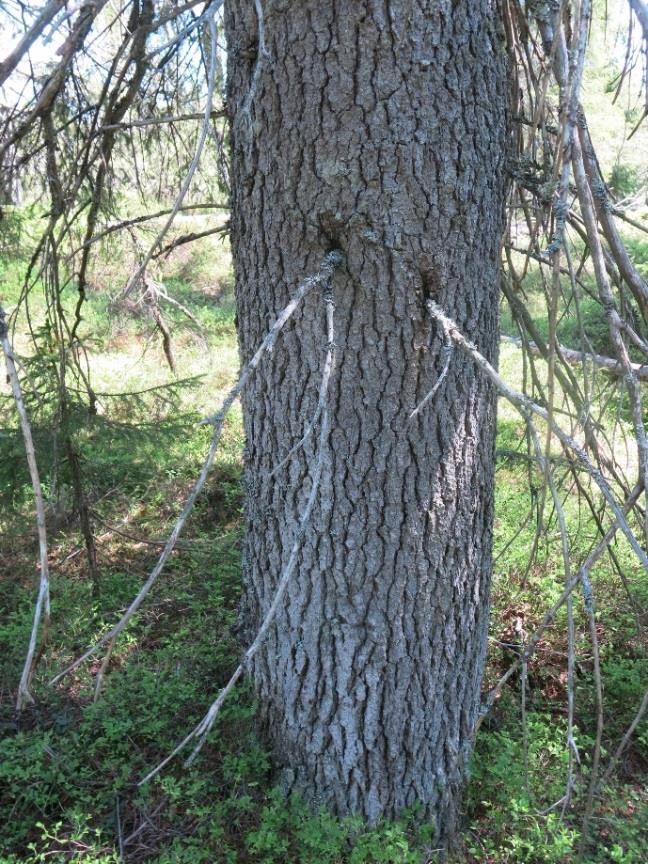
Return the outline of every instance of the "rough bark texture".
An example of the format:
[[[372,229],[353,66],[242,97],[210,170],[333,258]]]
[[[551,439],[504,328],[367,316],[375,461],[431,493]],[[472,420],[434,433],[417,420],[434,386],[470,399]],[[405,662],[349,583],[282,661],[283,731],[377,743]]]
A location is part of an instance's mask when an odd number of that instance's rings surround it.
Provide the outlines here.
[[[304,540],[300,563],[276,623],[252,670],[264,723],[286,786],[343,814],[360,814],[371,822],[419,803],[436,820],[442,840],[453,830],[477,712],[487,633],[492,519],[495,394],[466,358],[455,355],[437,395],[412,423],[407,418],[440,374],[442,339],[424,309],[428,297],[437,301],[492,361],[496,349],[499,249],[502,231],[506,134],[506,71],[492,0],[264,0],[265,55],[256,76],[259,29],[253,0],[230,0],[225,9],[228,44],[228,104],[232,120],[233,200],[232,227],[241,354],[247,360],[297,285],[317,268],[328,249],[341,248],[347,264],[334,278],[337,362],[330,393],[332,428],[320,502]],[[245,557],[245,611],[250,633],[270,603],[307,494],[318,435],[271,480],[268,474],[300,436],[316,405],[326,338],[320,297],[311,294],[244,397],[248,494]]]

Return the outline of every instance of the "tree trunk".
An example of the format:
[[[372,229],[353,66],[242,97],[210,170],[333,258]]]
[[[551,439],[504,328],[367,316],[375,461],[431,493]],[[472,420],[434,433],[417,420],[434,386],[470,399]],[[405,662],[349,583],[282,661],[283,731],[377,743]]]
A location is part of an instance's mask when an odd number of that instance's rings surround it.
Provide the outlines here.
[[[492,0],[264,0],[263,5],[264,54],[253,0],[230,0],[225,9],[228,44],[228,103],[232,124],[232,230],[241,357],[247,361],[294,290],[332,248],[342,249],[346,265],[334,278],[337,365],[329,394],[332,427],[319,501],[303,541],[299,564],[275,624],[252,668],[262,720],[285,785],[342,815],[357,813],[371,822],[417,804],[435,821],[441,843],[453,832],[477,713],[487,637],[493,501],[495,393],[465,357],[455,354],[437,394],[411,423],[408,417],[442,372],[444,340],[426,312],[426,299],[438,302],[491,361],[497,346],[499,257],[505,188],[506,66]],[[244,616],[251,634],[268,607],[295,536],[318,443],[317,433],[273,479],[267,476],[300,437],[316,406],[326,339],[320,296],[311,293],[244,395],[243,410],[246,439],[247,515],[244,570]]]

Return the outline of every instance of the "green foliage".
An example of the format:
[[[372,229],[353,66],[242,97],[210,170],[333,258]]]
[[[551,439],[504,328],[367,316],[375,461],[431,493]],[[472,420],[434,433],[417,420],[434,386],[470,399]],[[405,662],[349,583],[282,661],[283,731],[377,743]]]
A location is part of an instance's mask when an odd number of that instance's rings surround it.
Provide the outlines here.
[[[608,787],[601,792],[601,803],[597,828],[597,842],[590,860],[596,864],[608,864],[608,862],[619,862],[619,864],[645,864],[648,854],[648,844],[645,827],[648,821],[648,798],[645,788],[640,791],[633,787],[625,786]]]
[[[602,307],[595,297],[581,292],[578,301],[578,308],[573,298],[568,302],[561,302],[557,322],[557,336],[559,343],[569,348],[614,356],[614,351],[610,338],[609,327]],[[549,328],[546,313],[546,300],[538,270],[532,268],[529,277],[525,282],[525,295],[522,299],[538,331],[544,340],[548,340]],[[502,330],[506,335],[518,336],[517,331],[513,323],[508,305],[504,301],[502,313]],[[595,286],[589,277],[583,276],[581,280],[590,290],[595,291]]]
[[[624,242],[627,247],[633,263],[644,279],[648,279],[648,240],[644,235],[639,236],[624,236]]]
[[[314,814],[299,796],[293,795],[287,801],[279,790],[273,790],[268,797],[268,801],[261,810],[259,826],[247,835],[246,844],[255,861],[265,864],[278,864],[288,861],[304,864],[337,864],[344,861],[350,864],[420,864],[423,848],[430,838],[430,830],[417,824],[414,812],[401,821],[381,824],[370,831],[355,819],[337,820],[324,809]]]
[[[553,806],[564,795],[568,761],[563,723],[556,724],[551,716],[532,713],[528,717],[528,751],[525,765],[522,734],[519,726],[514,737],[510,728],[488,732],[479,738],[473,761],[469,806],[479,816],[472,824],[473,838],[469,843],[470,852],[476,856],[480,850],[488,855],[488,861],[527,864],[557,864],[568,860],[578,838],[578,832],[560,820],[554,811],[543,812],[544,808]]]
[[[602,672],[605,688],[606,703],[609,714],[608,724],[615,735],[620,737],[633,719],[645,692],[648,679],[648,659],[643,657],[639,658],[625,657],[613,654],[602,663]],[[648,716],[644,716],[633,737],[633,751],[636,756],[648,760]]]
[[[603,309],[597,301],[589,297],[582,297],[579,302],[580,308],[580,315],[576,314],[575,308],[570,309],[562,316],[558,330],[558,339],[562,344],[589,352],[599,353],[608,356],[615,356],[609,330],[609,326]]]
[[[5,302],[13,300],[12,292],[7,290],[11,284],[17,285],[27,257],[26,252],[37,231],[39,214],[36,207],[32,206],[21,207],[9,205],[0,205],[0,296]]]
[[[616,163],[613,167],[607,182],[610,190],[616,199],[621,199],[629,196],[636,192],[640,187],[641,183],[637,168],[620,163]]]

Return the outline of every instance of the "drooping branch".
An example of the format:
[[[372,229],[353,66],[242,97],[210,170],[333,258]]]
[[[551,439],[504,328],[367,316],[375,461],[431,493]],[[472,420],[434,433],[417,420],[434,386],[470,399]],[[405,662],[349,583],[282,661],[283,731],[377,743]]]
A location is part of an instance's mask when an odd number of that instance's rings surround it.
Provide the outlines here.
[[[551,419],[546,409],[536,403],[524,394],[517,391],[505,382],[488,361],[479,351],[474,344],[463,335],[457,326],[434,301],[429,300],[426,304],[432,318],[439,322],[457,347],[473,359],[478,367],[491,381],[502,396],[525,415],[532,414],[546,422],[564,447],[573,452],[577,460],[599,488],[641,564],[648,570],[648,557],[636,538],[606,480],[599,469],[593,465],[583,448],[567,433]]]
[[[328,449],[329,421],[327,400],[329,384],[334,362],[334,307],[330,284],[331,273],[324,283],[324,300],[326,312],[327,348],[318,404],[321,400],[319,443],[311,473],[311,488],[295,534],[288,561],[279,579],[272,599],[254,639],[246,651],[241,661],[204,716],[194,729],[178,744],[176,748],[137,784],[141,787],[155,776],[193,740],[197,738],[197,744],[184,764],[189,765],[195,760],[203,746],[227,697],[245,672],[263,644],[266,636],[272,625],[282,600],[289,585],[296,566],[306,528],[309,522],[319,491],[320,483]],[[281,464],[285,463],[297,448],[293,448]],[[305,437],[295,447],[301,446]]]
[[[643,34],[644,54],[648,54],[648,3],[644,0],[629,0],[630,6],[637,18],[642,29]],[[641,117],[630,134],[629,138],[633,136],[641,124],[648,114],[648,56],[644,56],[644,110]]]
[[[505,673],[489,691],[483,704],[475,730],[476,734],[506,684],[519,669],[523,659],[529,659],[537,649],[544,633],[551,625],[570,594],[579,586],[583,584],[583,573],[589,573],[613,540],[620,525],[616,520],[591,551],[581,565],[578,572],[565,586],[559,598],[545,614],[541,622],[527,642],[524,650]],[[643,491],[642,486],[636,485],[623,507],[623,511],[626,515],[636,503]]]
[[[30,691],[31,680],[34,670],[39,631],[42,625],[41,644],[46,642],[50,616],[48,552],[45,505],[29,418],[25,406],[12,348],[9,339],[4,308],[0,307],[0,339],[5,359],[6,368],[20,422],[30,474],[36,512],[36,520],[39,548],[40,571],[39,586],[29,644],[18,689],[16,711],[22,711],[26,704],[34,701]]]
[[[158,578],[170,556],[198,497],[207,479],[215,458],[226,418],[232,406],[249,381],[265,354],[271,351],[281,331],[306,296],[316,287],[327,283],[334,271],[342,265],[343,257],[339,251],[335,250],[326,255],[318,272],[304,280],[272,326],[257,351],[242,371],[238,380],[227,396],[218,412],[202,423],[214,426],[209,449],[198,478],[186,499],[181,512],[159,558],[139,592],[115,626],[105,634],[88,650],[49,682],[51,687],[99,651],[103,645],[109,644],[96,684],[96,694],[100,690],[102,679],[116,640],[136,613]]]
[[[129,279],[120,296],[124,298],[130,294],[140,279],[153,255],[163,240],[171,226],[179,209],[182,205],[200,161],[204,146],[209,132],[216,81],[217,33],[216,34],[215,16],[222,4],[221,0],[212,4],[207,20],[210,36],[210,55],[208,72],[207,93],[203,121],[197,142],[194,155],[170,214],[136,271]]]
[[[76,53],[80,51],[87,36],[94,22],[107,2],[107,0],[88,0],[80,6],[77,18],[60,52],[61,59],[57,67],[48,77],[33,105],[26,115],[21,118],[15,129],[8,137],[0,148],[0,165],[8,148],[20,141],[30,130],[34,121],[48,113],[65,83],[69,68]]]

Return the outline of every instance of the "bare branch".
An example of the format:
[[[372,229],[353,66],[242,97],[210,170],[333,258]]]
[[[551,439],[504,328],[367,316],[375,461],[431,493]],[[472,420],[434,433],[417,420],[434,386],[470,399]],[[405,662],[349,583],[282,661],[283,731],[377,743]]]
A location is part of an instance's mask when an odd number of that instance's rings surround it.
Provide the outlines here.
[[[622,376],[626,374],[626,370],[618,360],[598,354],[594,354],[568,348],[559,344],[556,347],[558,355],[565,361],[574,365],[581,365],[585,363],[589,363],[605,372],[615,376]],[[502,336],[502,341],[528,351],[537,356],[545,357],[545,352],[534,342],[523,343],[522,339],[516,337]],[[648,365],[631,363],[631,368],[639,380],[648,380]]]
[[[540,624],[527,642],[523,655],[527,659],[536,651],[543,634],[551,624],[571,593],[582,581],[583,572],[589,573],[595,564],[611,543],[620,525],[615,521],[588,555],[582,564],[577,575],[568,582],[559,598],[545,614]],[[482,706],[475,730],[476,734],[502,690],[507,681],[517,672],[522,661],[522,654],[509,668],[489,692]],[[637,501],[644,489],[637,483],[623,507],[623,512],[628,513]]]
[[[205,483],[216,455],[226,416],[234,403],[254,373],[264,355],[272,349],[280,332],[309,292],[330,278],[335,270],[342,265],[343,258],[339,251],[333,251],[326,255],[318,272],[304,281],[275,321],[255,354],[244,368],[237,382],[230,391],[219,411],[202,423],[213,425],[213,433],[209,449],[198,478],[184,504],[181,512],[158,560],[139,592],[115,626],[82,655],[49,682],[51,686],[73,671],[90,657],[96,654],[103,645],[109,645],[102,667],[104,669],[117,639],[139,608],[163,569],[174,548],[189,515]],[[101,684],[102,674],[97,681],[97,694]]]
[[[179,744],[176,748],[137,784],[142,786],[156,775],[193,739],[198,739],[196,746],[186,761],[186,765],[191,764],[200,752],[225,700],[245,671],[260,648],[272,624],[296,566],[304,534],[317,498],[324,464],[328,448],[329,422],[327,407],[325,403],[321,413],[321,423],[319,444],[311,477],[311,489],[303,512],[300,519],[288,561],[277,584],[274,596],[255,638],[227,683],[200,722]],[[328,345],[323,382],[326,386],[324,393],[325,400],[334,359],[334,337],[333,304],[328,287],[325,294]]]
[[[208,75],[208,87],[203,121],[192,161],[186,174],[171,212],[167,220],[136,271],[131,277],[121,293],[121,297],[127,297],[139,281],[154,253],[166,235],[174,220],[183,202],[199,163],[205,142],[209,131],[216,78],[216,59],[217,55],[215,15],[221,3],[216,3],[210,9],[210,13],[207,18],[210,34],[210,57]]]
[[[46,642],[50,616],[49,583],[49,574],[45,506],[29,419],[25,407],[12,349],[9,340],[4,309],[0,305],[0,340],[3,350],[7,372],[19,417],[28,463],[36,511],[36,521],[39,545],[40,574],[39,587],[28,649],[18,689],[16,711],[22,711],[26,704],[34,701],[30,691],[31,679],[34,671],[38,633],[42,623],[43,630],[42,645]]]
[[[25,54],[66,4],[66,0],[50,0],[42,10],[32,25],[24,34],[12,52],[0,65],[0,87],[6,81],[17,66]]]
[[[598,468],[593,465],[585,452],[572,437],[551,420],[546,409],[535,403],[527,396],[515,390],[506,383],[472,343],[460,332],[456,324],[448,318],[440,307],[432,301],[428,301],[427,306],[432,317],[443,324],[454,344],[467,354],[493,383],[502,395],[525,415],[533,413],[549,424],[553,432],[563,445],[574,453],[577,459],[599,488],[614,514],[616,519],[642,565],[648,570],[648,557],[632,531],[607,482]]]
[[[194,120],[205,120],[205,113],[192,112],[192,113],[175,115],[156,118],[149,118],[120,122],[102,126],[97,129],[95,134],[100,134],[109,131],[123,131],[133,128],[141,128],[160,125],[165,125],[173,123]],[[226,116],[227,113],[225,109],[215,109],[210,112],[210,118],[213,119]]]

